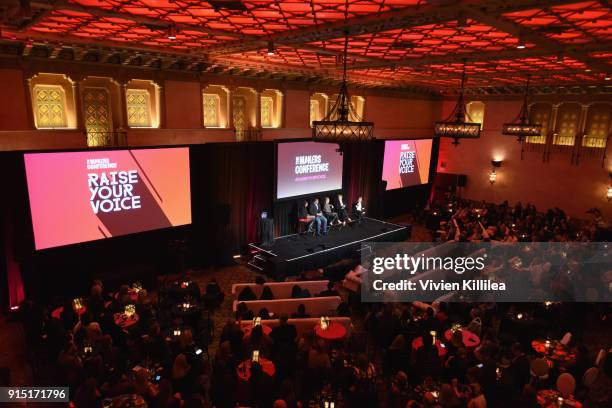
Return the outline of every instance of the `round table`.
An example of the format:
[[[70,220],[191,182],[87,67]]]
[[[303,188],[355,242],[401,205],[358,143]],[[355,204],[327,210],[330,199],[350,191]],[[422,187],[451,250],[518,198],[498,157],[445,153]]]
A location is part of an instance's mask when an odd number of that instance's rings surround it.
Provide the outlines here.
[[[545,339],[536,339],[531,342],[532,347],[537,353],[541,354],[547,358],[563,365],[568,365],[573,363],[576,359],[576,355],[575,351],[555,340],[548,340],[550,345],[548,348]]]
[[[201,309],[199,305],[195,304],[190,304],[190,307],[186,309],[182,307],[182,302],[181,304],[177,304],[173,306],[172,307],[172,314],[178,317],[185,317],[189,316],[198,315],[201,311]]]
[[[569,407],[580,408],[582,407],[582,403],[576,400],[571,396],[566,398],[562,397],[559,391],[548,389],[550,390],[542,390],[538,391],[537,396],[537,401],[539,405],[545,408],[550,408]]]
[[[345,337],[347,333],[347,330],[341,323],[331,322],[325,330],[321,328],[320,324],[317,324],[314,328],[315,334],[319,337],[326,340],[337,340],[341,339]]]
[[[251,369],[252,361],[253,360],[249,359],[244,361],[239,364],[236,370],[239,378],[244,381],[249,381],[251,374]],[[275,367],[273,362],[267,359],[260,357],[259,362],[262,368],[263,372],[270,376],[274,376],[275,372]]]
[[[59,320],[61,317],[61,313],[63,312],[64,308],[65,307],[61,306],[52,311],[51,315],[53,319],[54,318]],[[86,306],[82,306],[81,308],[75,310],[75,311],[79,317],[80,316],[84,314],[87,310]]]
[[[137,291],[133,289],[129,289],[128,292],[128,294],[130,302],[135,303],[137,303],[138,299],[138,293]],[[119,300],[119,292],[115,293],[114,298],[117,300]]]
[[[447,351],[443,343],[438,339],[436,339],[435,345],[438,351],[439,358],[440,357],[442,357],[446,355]],[[412,345],[413,350],[417,350],[423,346],[423,339],[422,337],[418,337],[413,340]]]
[[[254,327],[253,325],[248,325],[246,326],[242,326],[242,331],[244,335],[244,338],[250,337],[252,331]],[[266,325],[262,324],[261,326],[264,335],[270,335],[272,331],[272,328]]]
[[[461,328],[462,340],[464,346],[470,348],[477,347],[480,343],[480,337],[465,328]],[[452,329],[448,329],[444,335],[445,339],[450,342],[452,338],[453,333]]]
[[[115,313],[114,316],[114,320],[115,324],[119,326],[123,329],[127,329],[131,327],[137,323],[139,319],[139,318],[138,314],[135,314],[130,317],[126,317],[124,313]]]

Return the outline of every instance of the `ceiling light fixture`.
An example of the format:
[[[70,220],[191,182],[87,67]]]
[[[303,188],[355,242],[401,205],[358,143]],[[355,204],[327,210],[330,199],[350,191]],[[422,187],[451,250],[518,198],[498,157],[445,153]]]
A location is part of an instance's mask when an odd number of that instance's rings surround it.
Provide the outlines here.
[[[375,123],[363,121],[350,100],[350,96],[348,92],[347,76],[349,31],[347,23],[344,32],[345,38],[343,54],[343,78],[337,99],[324,119],[319,121],[313,121],[312,125],[313,129],[313,138],[315,141],[328,142],[334,142],[367,141],[374,138],[373,129]],[[345,2],[345,23],[348,19],[348,0]]]
[[[530,74],[527,78],[525,89],[523,104],[519,113],[514,122],[508,123],[504,123],[502,127],[502,135],[517,137],[517,142],[522,142],[525,137],[534,136],[541,136],[542,124],[532,123],[529,120],[529,113],[528,104],[529,90]]]
[[[526,47],[526,45],[522,34],[519,34],[518,38],[518,42],[516,48],[519,49],[525,49]]]
[[[453,145],[457,146],[459,143],[459,139],[468,138],[480,138],[481,124],[472,121],[466,111],[464,96],[466,77],[466,61],[464,58],[461,80],[461,85],[459,97],[455,107],[447,119],[444,121],[435,122],[434,127],[434,137],[445,137],[454,138]]]
[[[174,40],[178,37],[176,37],[177,33],[176,27],[173,25],[172,25],[168,27],[168,29],[167,38],[170,40]]]

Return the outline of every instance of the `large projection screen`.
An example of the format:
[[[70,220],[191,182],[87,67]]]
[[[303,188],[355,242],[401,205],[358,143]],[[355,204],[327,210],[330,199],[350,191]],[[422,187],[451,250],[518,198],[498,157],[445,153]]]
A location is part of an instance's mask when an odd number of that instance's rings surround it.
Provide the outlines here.
[[[190,224],[191,214],[189,148],[174,148],[38,153],[25,154],[24,157],[35,244],[37,250],[124,235],[133,233]]]
[[[414,140],[389,140],[385,141],[382,179],[387,181],[386,190],[390,190],[419,185],[428,183],[429,179],[431,152],[432,154],[432,139],[416,139]]]
[[[338,144],[330,143],[321,143],[310,141],[303,142],[283,142],[277,144],[277,164],[276,199],[278,200],[318,193],[341,190],[342,185],[343,158],[340,153]]]

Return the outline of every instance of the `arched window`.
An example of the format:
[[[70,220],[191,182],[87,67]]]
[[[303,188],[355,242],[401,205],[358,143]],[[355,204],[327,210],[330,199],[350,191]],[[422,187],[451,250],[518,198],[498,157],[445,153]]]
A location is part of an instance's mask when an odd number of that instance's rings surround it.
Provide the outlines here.
[[[574,146],[575,140],[577,134],[580,117],[581,107],[578,103],[564,103],[559,106],[556,119],[554,139],[552,144],[564,146]]]
[[[586,126],[585,135],[583,139],[583,146],[588,147],[601,148],[605,148],[607,139],[611,131],[612,115],[612,105],[604,103],[595,103],[589,107],[586,120]]]
[[[252,130],[256,128],[256,104],[258,95],[256,89],[245,87],[237,87],[232,93],[231,99],[232,107],[232,119],[237,141],[243,141],[252,140],[257,134]]]
[[[280,91],[273,89],[264,89],[260,95],[260,123],[262,128],[277,128],[281,127],[282,117],[282,94]]]
[[[466,111],[468,115],[470,120],[475,123],[479,123],[481,125],[481,129],[484,129],[484,125],[485,105],[482,101],[472,101],[466,104]]]
[[[83,115],[84,126],[87,133],[87,142],[89,147],[100,146],[104,146],[112,144],[113,138],[111,134],[117,124],[121,123],[120,90],[119,84],[110,78],[106,77],[100,77],[90,76],[80,81],[81,96],[80,97]]]
[[[66,76],[61,74],[50,74],[42,73],[36,75],[28,80],[30,88],[35,127],[39,129],[68,128],[74,129],[77,125],[75,103],[74,84],[72,80]]]
[[[203,123],[206,128],[228,128],[228,110],[229,92],[227,88],[219,85],[208,85],[203,91],[202,95],[203,111]]]
[[[364,120],[365,110],[365,98],[361,96],[351,95],[350,100],[351,108],[349,118],[350,121],[360,121]]]
[[[546,144],[546,138],[550,128],[550,120],[552,112],[552,105],[547,103],[537,103],[530,106],[529,117],[530,122],[542,125],[542,130],[540,136],[531,136],[527,137],[526,142],[534,144]]]
[[[323,120],[326,116],[328,112],[329,106],[329,98],[327,94],[321,93],[313,93],[310,98],[310,124],[312,127],[312,122],[317,121]]]
[[[127,83],[125,93],[127,114],[128,126],[131,128],[158,128],[160,123],[159,116],[160,107],[159,87],[154,81],[133,79]]]

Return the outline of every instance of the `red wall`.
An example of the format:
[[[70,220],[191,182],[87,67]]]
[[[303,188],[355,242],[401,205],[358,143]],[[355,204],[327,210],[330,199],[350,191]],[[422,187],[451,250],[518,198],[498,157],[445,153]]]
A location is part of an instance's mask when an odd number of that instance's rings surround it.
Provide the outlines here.
[[[202,122],[201,82],[194,80],[155,80],[163,85],[161,96],[162,129],[128,129],[128,144],[135,146],[145,146],[206,143],[211,142],[230,142],[234,140],[233,130],[227,129],[203,129]],[[10,69],[0,69],[0,81],[6,89],[2,89],[7,97],[0,98],[0,150],[23,150],[77,148],[85,147],[86,140],[82,131],[72,130],[31,130],[30,125],[26,84],[21,70]],[[366,120],[375,122],[375,134],[376,138],[431,137],[433,121],[439,116],[440,102],[424,99],[416,99],[382,96],[370,92],[366,96],[365,112]],[[312,130],[309,124],[309,100],[311,91],[307,89],[284,89],[284,110],[283,125],[279,129],[262,129],[262,139],[267,140],[291,138],[307,138],[311,136]],[[258,80],[241,79],[239,83],[232,77],[233,85],[262,87]],[[332,89],[323,90],[331,95],[338,90]],[[266,82],[265,87],[275,86]],[[220,78],[218,83],[224,84]]]
[[[521,144],[514,138],[501,135],[502,124],[513,120],[520,109],[521,102],[511,101],[485,101],[484,129],[480,139],[462,141],[458,147],[454,147],[449,139],[443,139],[440,148],[438,171],[468,175],[468,181],[463,195],[467,198],[497,202],[507,199],[512,203],[519,201],[533,203],[541,210],[558,206],[575,218],[589,219],[585,211],[593,207],[599,208],[607,215],[612,215],[611,205],[606,198],[607,187],[610,183],[609,173],[612,169],[609,161],[602,169],[601,159],[583,159],[579,166],[570,165],[570,153],[552,152],[549,162],[544,163],[540,152],[526,152],[521,161]],[[503,160],[502,167],[497,170],[497,180],[492,186],[489,181],[489,174],[492,167],[490,161],[495,158]],[[452,102],[443,103],[443,117],[447,116],[456,103]]]
[[[24,130],[30,128],[26,100],[26,89],[22,71],[7,69],[0,69],[0,82],[2,90],[0,101],[0,130]]]
[[[201,90],[200,83],[196,82],[178,81],[172,81],[166,80],[164,86],[163,90],[165,102],[162,108],[162,113],[165,108],[165,127],[171,129],[199,129],[203,128],[201,116]]]

